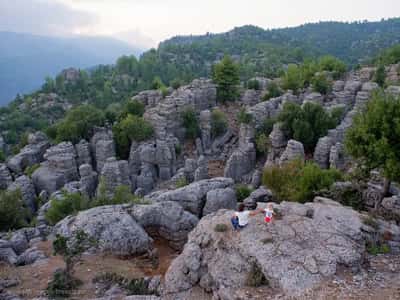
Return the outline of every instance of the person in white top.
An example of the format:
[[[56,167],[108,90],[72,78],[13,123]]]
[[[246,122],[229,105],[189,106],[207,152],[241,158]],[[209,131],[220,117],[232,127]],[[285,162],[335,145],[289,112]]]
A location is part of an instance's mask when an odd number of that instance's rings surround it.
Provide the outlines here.
[[[259,211],[249,211],[245,210],[245,207],[243,203],[241,203],[238,208],[238,210],[231,219],[232,227],[233,225],[234,230],[238,230],[245,227],[248,224],[249,220],[249,216],[253,216],[259,213]]]

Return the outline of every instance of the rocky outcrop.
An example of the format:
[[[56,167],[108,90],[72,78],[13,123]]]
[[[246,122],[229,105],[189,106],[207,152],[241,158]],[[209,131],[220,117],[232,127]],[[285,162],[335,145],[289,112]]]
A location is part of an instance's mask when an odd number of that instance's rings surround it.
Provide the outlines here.
[[[209,191],[206,196],[206,201],[205,205],[203,209],[203,216],[210,214],[219,210],[220,209],[229,209],[236,210],[237,206],[236,191],[231,188],[224,189],[217,189]]]
[[[261,102],[263,92],[260,90],[248,89],[247,91],[246,89],[241,97],[240,101],[246,105],[248,105],[250,106],[258,104],[260,102]]]
[[[210,80],[202,79],[195,79],[190,85],[184,86],[175,91],[157,104],[156,106],[151,108],[146,111],[144,117],[152,123],[155,133],[156,138],[163,139],[170,135],[176,136],[183,141],[185,131],[181,124],[181,113],[189,108],[193,109],[198,112],[212,108],[216,105],[216,87]]]
[[[168,241],[170,246],[176,249],[182,249],[187,240],[188,233],[198,224],[198,218],[192,214],[186,211],[176,202],[167,202],[169,201],[146,205],[135,205],[128,211],[133,217],[146,231],[149,234],[154,238],[161,237]]]
[[[79,190],[81,194],[86,195],[90,197],[92,197],[95,195],[96,189],[98,182],[98,178],[97,173],[93,171],[92,166],[89,164],[82,164],[79,168],[79,173],[80,177],[79,184]]]
[[[197,167],[194,173],[194,181],[198,181],[202,180],[207,179],[209,178],[208,169],[208,163],[207,159],[204,156],[200,156],[197,162]]]
[[[247,198],[243,200],[243,204],[247,207],[246,208],[251,210],[257,208],[257,203],[262,202],[268,202],[272,201],[273,195],[271,191],[263,186],[261,186],[250,194]]]
[[[246,286],[248,278],[253,275],[254,268],[259,269],[272,287],[282,290],[285,295],[297,296],[335,274],[339,266],[344,266],[357,270],[363,262],[365,247],[362,230],[363,226],[361,215],[350,209],[330,201],[323,203],[309,203],[305,205],[293,203],[283,203],[275,206],[280,213],[281,217],[268,226],[264,224],[261,216],[252,218],[248,226],[241,230],[241,234],[233,238],[226,232],[219,232],[215,229],[217,224],[226,224],[227,230],[231,232],[230,219],[232,212],[223,210],[203,218],[189,236],[189,240],[180,256],[174,260],[165,276],[165,295],[173,296],[177,299],[183,299],[195,287],[211,292],[216,299],[233,299],[240,290]]]
[[[256,163],[256,151],[254,143],[249,143],[240,146],[237,150],[235,150],[232,154],[228,160],[224,172],[224,176],[230,178],[234,179],[235,182],[239,182],[242,181],[244,176],[247,175],[253,171]]]
[[[37,191],[45,190],[49,195],[61,188],[67,183],[79,180],[78,168],[76,161],[76,154],[74,146],[69,142],[63,142],[46,150],[44,157],[46,161],[42,163],[38,169],[32,174],[32,179]]]
[[[285,151],[282,154],[280,158],[279,163],[281,165],[287,162],[289,162],[298,159],[302,161],[304,161],[305,158],[304,147],[302,143],[294,140],[289,140],[286,147]]]
[[[28,140],[28,145],[21,149],[21,151],[16,155],[12,157],[7,161],[7,165],[9,169],[13,172],[17,174],[22,174],[25,168],[32,165],[40,163],[43,159],[45,152],[50,146],[50,144],[45,134],[41,133],[42,132],[37,132],[37,133],[29,135]]]
[[[30,212],[33,213],[37,210],[36,203],[36,195],[35,188],[31,179],[27,176],[24,175],[19,177],[9,186],[9,190],[18,190],[21,192],[22,198],[27,208],[29,208]]]
[[[75,147],[77,155],[77,162],[78,166],[80,166],[84,164],[87,164],[92,165],[92,160],[90,148],[90,144],[85,140],[81,140],[78,144],[75,145]]]
[[[331,148],[333,143],[331,138],[327,136],[326,136],[319,139],[314,152],[314,160],[320,167],[324,169],[328,169],[330,164],[330,156]]]
[[[209,110],[205,110],[200,112],[199,125],[200,125],[201,137],[202,147],[205,152],[208,152],[211,146],[211,111]]]
[[[12,177],[10,171],[7,166],[6,164],[0,164],[0,189],[7,189],[7,188],[12,182]]]
[[[111,130],[106,128],[100,127],[96,127],[95,132],[90,142],[91,147],[93,155],[95,159],[95,170],[99,173],[101,172],[104,164],[108,158],[116,156],[115,148],[115,144],[113,138],[113,134]]]
[[[141,92],[137,95],[132,98],[132,100],[138,101],[142,103],[146,106],[148,107],[152,107],[156,106],[159,102],[161,102],[164,97],[163,96],[162,92],[159,90],[146,90],[148,91],[143,91]]]
[[[98,188],[99,190],[104,187],[107,197],[113,197],[116,188],[123,185],[124,186],[131,187],[131,183],[129,175],[129,168],[128,161],[122,160],[118,160],[114,157],[108,158],[103,167],[100,177],[100,181],[101,185],[100,184]]]
[[[288,141],[287,140],[284,133],[281,128],[282,128],[282,124],[281,123],[278,123],[274,124],[273,129],[270,135],[269,134],[269,138],[271,145],[271,146],[268,152],[268,155],[267,160],[265,165],[266,167],[277,164],[279,163],[279,159],[281,155],[284,151]]]
[[[67,237],[71,237],[77,230],[82,230],[92,238],[96,240],[99,248],[103,252],[118,255],[133,255],[148,252],[152,247],[152,240],[144,230],[124,208],[122,205],[116,205],[112,206],[105,206],[93,208],[85,211],[80,212],[75,216],[71,216],[67,217],[55,225],[54,229],[54,233],[60,234]]]
[[[232,187],[234,183],[232,179],[220,177],[221,178],[213,178],[211,179],[198,181],[181,188],[175,190],[164,192],[153,197],[149,196],[153,201],[158,202],[172,201],[177,202],[186,210],[192,213],[197,216],[201,216],[203,212],[203,208],[205,204],[206,200],[206,196],[209,191],[222,188]]]

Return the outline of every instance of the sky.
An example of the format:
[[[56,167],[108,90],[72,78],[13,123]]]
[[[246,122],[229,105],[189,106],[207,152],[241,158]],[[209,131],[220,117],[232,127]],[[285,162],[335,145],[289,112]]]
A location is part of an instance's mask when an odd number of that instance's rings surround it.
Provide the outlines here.
[[[371,21],[400,16],[400,0],[249,0],[99,0],[0,0],[0,31],[6,31],[25,32],[44,35],[66,36],[78,34],[83,35],[108,35],[145,48],[154,47],[161,41],[176,35],[203,34],[210,32],[216,33],[227,31],[237,26],[252,24],[265,28],[277,28],[301,25],[305,23],[324,21],[348,21],[367,20]]]

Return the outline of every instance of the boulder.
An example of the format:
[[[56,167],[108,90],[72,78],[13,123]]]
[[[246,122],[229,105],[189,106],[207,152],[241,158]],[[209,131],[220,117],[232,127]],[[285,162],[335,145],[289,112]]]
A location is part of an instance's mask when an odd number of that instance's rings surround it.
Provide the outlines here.
[[[268,189],[263,186],[261,186],[250,194],[247,198],[243,200],[243,204],[247,207],[245,208],[252,210],[257,208],[257,203],[262,202],[269,202],[272,200],[273,196],[272,192]]]
[[[317,203],[300,204],[283,202],[279,205],[274,205],[275,209],[280,211],[281,217],[276,219],[271,225],[265,226],[261,215],[251,218],[248,226],[241,230],[241,234],[232,239],[230,221],[233,211],[221,210],[214,214],[202,218],[198,225],[189,235],[189,239],[181,255],[173,261],[165,276],[165,284],[164,295],[170,297],[178,295],[184,299],[194,288],[212,292],[215,299],[234,299],[239,291],[247,286],[247,278],[252,275],[255,267],[259,269],[268,281],[271,287],[279,289],[287,296],[300,296],[309,289],[321,283],[328,278],[334,276],[338,268],[344,266],[355,270],[359,268],[363,262],[365,247],[362,230],[363,225],[361,215],[351,209],[342,206]],[[228,227],[227,232],[219,232],[214,229],[218,224],[224,224]]]
[[[6,164],[2,164],[1,162],[0,167],[0,189],[7,189],[8,187],[12,182],[12,177],[10,171],[7,166]]]
[[[79,212],[76,216],[69,216],[64,219],[55,225],[53,232],[70,238],[77,230],[82,230],[92,238],[96,240],[101,251],[111,253],[115,255],[132,255],[145,253],[152,248],[152,240],[144,230],[124,208],[122,205],[96,207],[88,210]]]
[[[79,178],[78,169],[76,161],[76,154],[74,146],[69,142],[63,142],[46,150],[44,157],[46,161],[42,163],[40,167],[32,175],[32,179],[37,191],[45,190],[49,195],[61,188],[67,183],[73,181],[77,181]]]
[[[22,174],[25,168],[32,165],[40,163],[43,159],[45,152],[50,146],[50,144],[46,136],[41,132],[36,132],[38,133],[28,135],[28,145],[21,149],[21,151],[16,155],[12,157],[7,161],[7,165],[10,170],[17,174]]]
[[[314,160],[320,167],[324,169],[328,169],[330,164],[329,159],[330,161],[330,153],[333,142],[331,138],[327,136],[326,136],[319,139],[314,152]]]
[[[287,162],[292,161],[298,159],[304,161],[305,158],[304,147],[302,143],[294,140],[289,140],[288,142],[285,150],[280,158],[279,163],[281,165]]]
[[[0,262],[5,262],[11,265],[13,265],[17,263],[18,256],[17,255],[13,249],[11,243],[7,241],[3,240],[0,239]]]
[[[40,250],[35,247],[32,247],[23,252],[18,258],[16,264],[19,266],[32,264],[39,260],[42,260],[47,258],[44,252]]]
[[[198,166],[194,173],[194,181],[198,181],[202,180],[207,179],[209,178],[208,171],[208,163],[207,159],[203,156],[200,156],[197,162],[197,166]]]
[[[185,162],[184,171],[186,179],[190,182],[193,182],[194,180],[194,174],[197,168],[197,162],[195,159],[189,158],[185,160]]]
[[[176,249],[182,249],[187,240],[188,233],[198,224],[198,218],[192,214],[184,210],[178,203],[166,201],[168,202],[163,202],[146,205],[134,205],[129,211],[135,220],[153,237],[161,237],[168,241],[171,246]]]
[[[29,209],[31,213],[33,213],[37,210],[36,203],[36,194],[34,185],[31,179],[27,176],[24,175],[19,177],[9,186],[9,190],[20,190],[22,197],[22,198],[26,205]]]
[[[173,201],[177,202],[186,210],[192,213],[197,216],[202,216],[202,210],[206,201],[206,196],[209,191],[216,189],[223,188],[232,187],[234,183],[232,179],[228,178],[221,177],[219,178],[215,178],[204,180],[198,181],[190,184],[184,187],[162,193],[151,199],[157,202]]]
[[[396,96],[400,96],[400,86],[390,86],[386,89],[386,93],[388,93],[392,95],[398,97]]]
[[[17,231],[17,232],[13,234],[9,241],[11,245],[11,246],[17,255],[18,253],[18,255],[24,252],[29,246],[29,242],[24,232],[22,231]]]
[[[248,175],[255,168],[256,160],[256,151],[255,147],[253,143],[249,143],[240,145],[238,149],[234,151],[228,160],[226,164],[224,172],[224,176],[230,178],[234,179],[235,182],[240,182],[243,178],[243,176]]]
[[[210,214],[219,210],[220,209],[229,209],[236,210],[237,206],[236,191],[231,188],[227,188],[223,189],[217,189],[209,191],[206,196],[206,201],[205,205],[203,209],[203,216]]]
[[[310,102],[313,103],[323,105],[324,101],[324,96],[317,92],[311,92],[313,93],[306,94],[304,98],[304,103]]]
[[[130,188],[131,187],[131,183],[129,175],[129,168],[128,161],[122,160],[118,160],[114,157],[106,159],[108,160],[105,163],[101,172],[100,182],[104,185],[105,190],[108,197],[113,197],[115,191],[117,187],[122,185],[126,186]],[[101,187],[99,184],[98,191]]]

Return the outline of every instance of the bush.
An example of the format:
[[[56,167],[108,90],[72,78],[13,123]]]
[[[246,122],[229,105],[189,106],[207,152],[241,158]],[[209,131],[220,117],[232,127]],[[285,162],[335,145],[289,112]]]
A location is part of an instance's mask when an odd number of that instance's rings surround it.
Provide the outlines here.
[[[0,162],[5,162],[6,158],[6,156],[3,150],[0,150]]]
[[[243,108],[242,108],[237,115],[237,120],[238,118],[239,123],[248,124],[250,124],[252,122],[253,116],[251,114],[247,113],[245,109]]]
[[[385,244],[380,244],[382,245],[367,245],[367,252],[372,255],[385,254],[387,254],[391,252],[391,249],[389,245]]]
[[[374,75],[374,80],[380,87],[384,87],[386,79],[386,74],[384,65],[380,64],[377,69]]]
[[[53,278],[48,284],[46,291],[47,296],[52,299],[65,298],[69,298],[73,290],[83,283],[79,280],[73,277],[64,270],[56,270],[53,275]]]
[[[324,74],[319,74],[315,76],[314,77],[312,80],[313,89],[315,92],[319,92],[320,94],[324,95],[328,94],[331,90],[332,88],[332,84],[327,78]]]
[[[117,146],[117,151],[118,155],[122,158],[127,158],[129,154],[130,146],[132,141],[136,141],[140,142],[149,139],[153,134],[153,129],[152,125],[141,117],[136,116],[132,115],[128,115],[128,116],[117,123],[113,126],[113,130],[114,136]]]
[[[183,126],[186,130],[185,132],[186,138],[191,139],[195,139],[199,136],[200,132],[200,130],[196,114],[194,110],[189,108],[184,111],[181,116],[183,122]]]
[[[241,202],[248,197],[249,197],[253,190],[254,189],[249,188],[248,186],[243,184],[238,184],[240,185],[236,185],[235,189],[236,193],[237,201]]]
[[[24,204],[20,190],[11,191],[5,190],[7,191],[0,191],[0,231],[6,231],[19,228],[24,226],[27,224],[26,220],[28,219],[29,215],[28,211],[24,205]]]
[[[175,79],[171,81],[171,87],[176,90],[176,89],[180,88],[183,84],[183,82],[179,79]]]
[[[256,90],[260,90],[260,82],[256,79],[252,79],[247,82],[247,88],[250,89]]]
[[[68,193],[65,191],[63,191],[61,199],[51,199],[51,204],[48,210],[45,215],[46,219],[51,225],[55,224],[66,217],[77,213],[82,210],[89,209],[89,199],[85,196],[78,193]]]
[[[272,82],[268,85],[267,92],[263,97],[263,101],[267,101],[270,99],[280,97],[282,94],[282,92],[278,85],[274,82]]]
[[[157,90],[160,89],[165,86],[160,77],[156,76],[153,80],[152,84],[151,85],[151,89]]]
[[[184,178],[180,178],[176,183],[176,188],[180,188],[184,187],[188,185],[188,183],[186,179],[187,178],[182,177]]]
[[[253,263],[251,267],[251,269],[247,277],[246,284],[251,287],[259,287],[264,285],[268,285],[268,281],[266,278],[259,265],[255,263]]]
[[[217,232],[226,232],[228,230],[228,226],[225,224],[216,224],[214,228],[214,231]]]
[[[129,115],[133,115],[135,116],[142,117],[145,111],[145,106],[143,103],[136,100],[130,100],[125,104],[121,117],[124,118]]]
[[[255,141],[256,147],[257,152],[261,154],[267,154],[268,152],[269,147],[270,143],[269,137],[268,137],[263,133],[259,134],[257,134],[256,137]]]
[[[88,139],[92,135],[92,131],[95,126],[100,126],[104,125],[105,119],[104,113],[100,110],[90,105],[81,105],[69,111],[66,116],[61,122],[56,125],[56,132],[57,130],[56,139],[58,142],[65,141],[70,141],[74,143],[78,142],[82,139]]]
[[[122,103],[113,103],[109,105],[108,105],[105,111],[105,117],[107,121],[111,124],[114,124],[120,117],[123,113],[124,109],[121,104]]]
[[[298,91],[304,87],[304,81],[301,70],[297,65],[291,64],[290,63],[287,70],[282,79],[282,84],[283,88],[287,90],[291,90],[295,93],[299,92]]]
[[[24,174],[29,177],[31,177],[34,172],[39,168],[40,168],[40,164],[36,164],[29,166],[24,170]]]
[[[319,139],[327,134],[328,130],[337,126],[339,122],[336,115],[334,116],[330,113],[326,112],[320,104],[308,103],[302,106],[294,103],[285,103],[282,110],[277,119],[282,122],[282,128],[285,134],[288,139],[294,139],[303,143],[306,152],[312,152],[314,149]]]
[[[339,79],[346,71],[346,65],[340,60],[332,56],[328,55],[320,58],[318,63],[319,67],[319,71],[327,71],[332,72],[334,80],[335,79]]]
[[[211,133],[214,138],[219,136],[225,133],[228,127],[228,122],[226,117],[224,113],[218,109],[214,109],[212,112],[211,117]]]
[[[278,201],[288,200],[302,203],[313,200],[314,196],[322,190],[327,189],[336,181],[341,179],[341,175],[338,171],[333,169],[327,170],[320,169],[319,166],[314,163],[307,163],[305,164],[298,160],[297,160],[286,163],[282,166],[275,166],[264,170],[263,177],[263,184],[272,190],[274,195]]]

